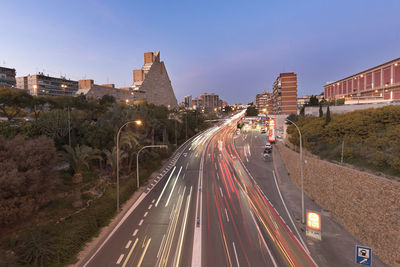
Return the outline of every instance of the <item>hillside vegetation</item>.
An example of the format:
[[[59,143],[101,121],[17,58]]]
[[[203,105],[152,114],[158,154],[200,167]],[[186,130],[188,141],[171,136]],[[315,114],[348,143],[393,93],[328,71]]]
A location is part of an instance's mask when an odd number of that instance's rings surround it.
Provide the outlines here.
[[[340,161],[342,152],[342,143],[344,142],[343,156],[344,162],[357,165],[363,168],[367,168],[380,171],[392,175],[400,176],[400,106],[387,106],[377,109],[372,109],[360,110],[343,114],[331,114],[331,121],[326,120],[326,114],[323,117],[299,116],[297,124],[299,127],[303,136],[303,143],[305,148],[311,152],[327,159]],[[289,141],[297,145],[299,144],[299,138],[298,133],[294,126],[290,125],[287,131],[290,136]]]

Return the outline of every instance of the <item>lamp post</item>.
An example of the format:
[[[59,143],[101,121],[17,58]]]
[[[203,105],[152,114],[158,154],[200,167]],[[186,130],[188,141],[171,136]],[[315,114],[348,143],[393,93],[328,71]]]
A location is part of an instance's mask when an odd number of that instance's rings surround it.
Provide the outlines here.
[[[298,131],[300,139],[300,167],[301,185],[301,190],[302,194],[301,198],[302,210],[302,222],[304,225],[305,221],[304,202],[304,186],[303,171],[303,167],[302,148],[302,138],[300,130],[298,126],[292,121],[288,119],[285,120],[288,121],[294,125]]]
[[[129,121],[122,125],[118,131],[117,136],[117,162],[116,160],[117,168],[117,213],[119,210],[119,156],[120,158],[119,151],[119,139],[120,133],[123,128],[124,127],[129,124],[134,123],[135,123],[140,126],[142,123],[142,121],[141,120],[138,120],[134,121]]]
[[[137,166],[136,165],[137,173],[137,188],[139,188],[139,155],[141,151],[147,148],[152,148],[156,147],[161,148],[168,148],[168,146],[166,145],[147,145],[149,146],[144,146],[138,151],[137,156],[137,162],[136,160]]]

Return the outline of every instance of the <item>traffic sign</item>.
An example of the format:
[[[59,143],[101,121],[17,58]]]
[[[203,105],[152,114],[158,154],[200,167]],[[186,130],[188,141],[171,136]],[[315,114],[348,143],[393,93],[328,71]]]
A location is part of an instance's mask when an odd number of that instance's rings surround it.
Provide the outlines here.
[[[356,246],[356,252],[355,250],[356,256],[356,263],[358,264],[370,266],[372,265],[372,249],[368,247],[357,245]]]

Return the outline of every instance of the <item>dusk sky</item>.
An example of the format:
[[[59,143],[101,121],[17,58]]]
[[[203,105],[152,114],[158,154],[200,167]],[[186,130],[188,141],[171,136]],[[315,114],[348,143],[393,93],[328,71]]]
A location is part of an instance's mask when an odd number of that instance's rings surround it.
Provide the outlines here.
[[[271,90],[273,82],[280,72],[296,72],[298,76],[298,96],[321,93],[326,82],[333,81],[396,58],[400,57],[400,0],[366,0],[326,1],[322,0],[284,1],[106,1],[0,1],[1,10],[0,45],[0,66],[16,68],[18,76],[33,74],[39,71],[58,77],[62,74],[72,79],[94,79],[96,84],[115,83],[118,88],[132,85],[132,70],[143,66],[143,52],[159,50],[167,68],[178,102],[182,102],[185,95],[197,96],[204,92],[217,93],[230,103],[247,103],[253,100],[256,94],[266,90]]]

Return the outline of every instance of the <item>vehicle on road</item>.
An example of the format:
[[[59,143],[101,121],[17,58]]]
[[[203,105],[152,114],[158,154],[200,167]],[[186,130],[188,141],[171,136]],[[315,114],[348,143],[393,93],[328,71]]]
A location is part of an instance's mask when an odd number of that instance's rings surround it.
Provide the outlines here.
[[[266,132],[265,128],[261,128],[261,134],[265,134]]]

